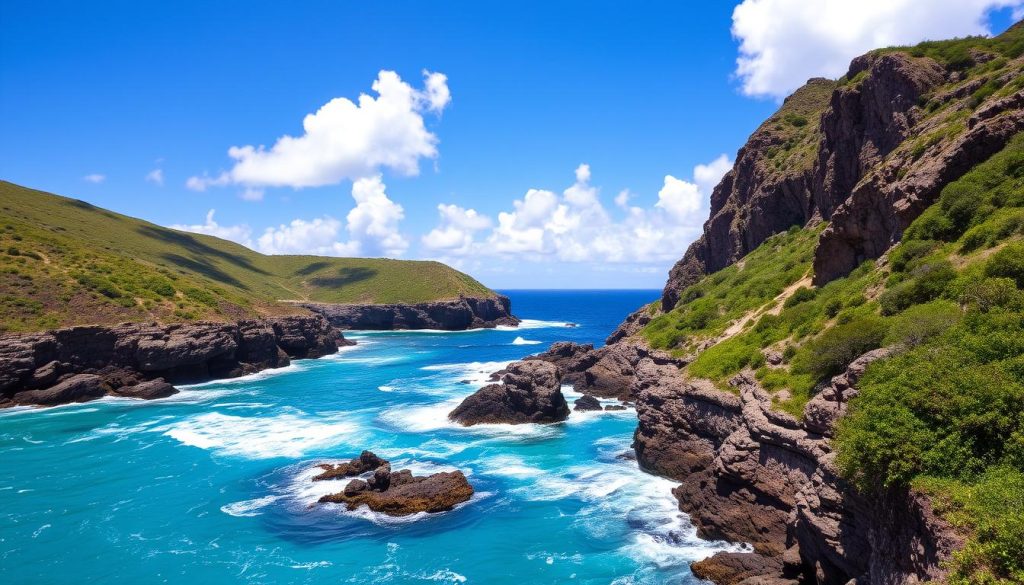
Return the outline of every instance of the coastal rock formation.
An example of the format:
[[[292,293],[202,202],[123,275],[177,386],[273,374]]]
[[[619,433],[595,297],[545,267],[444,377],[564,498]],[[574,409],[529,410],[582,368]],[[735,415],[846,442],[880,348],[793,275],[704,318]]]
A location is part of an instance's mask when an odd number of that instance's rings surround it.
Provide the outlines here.
[[[378,468],[388,463],[370,451],[363,451],[359,457],[353,459],[348,462],[337,464],[323,464],[319,467],[324,470],[321,474],[313,477],[313,481],[319,481],[358,476]]]
[[[953,529],[934,515],[926,498],[898,490],[874,496],[861,495],[837,475],[830,440],[833,424],[856,391],[852,386],[869,362],[887,355],[886,350],[877,350],[855,361],[844,373],[836,377],[807,406],[808,423],[772,409],[771,399],[751,376],[742,374],[733,380],[737,395],[688,383],[673,368],[645,360],[637,364],[636,387],[639,424],[635,434],[634,447],[641,467],[682,483],[673,491],[703,537],[753,543],[756,552],[737,557],[722,556],[697,567],[729,583],[736,574],[747,578],[756,566],[764,578],[792,579],[794,564],[820,584],[842,584],[854,579],[872,583],[901,583],[940,578],[942,574],[941,562],[960,542]],[[892,551],[909,551],[896,556]]]
[[[92,400],[107,395],[149,399],[168,396],[176,391],[171,384],[200,382],[212,379],[234,377],[288,365],[291,359],[315,358],[336,352],[339,345],[351,344],[321,316],[287,316],[263,320],[241,321],[236,323],[152,324],[126,324],[112,327],[92,326],[75,327],[39,333],[0,336],[0,406],[29,405],[51,405]]]
[[[897,51],[873,52],[853,60],[842,83],[814,78],[788,98],[778,112],[759,127],[738,152],[733,168],[712,191],[710,215],[702,233],[672,269],[662,295],[661,310],[674,309],[682,291],[702,277],[738,261],[772,235],[792,227],[828,220],[814,257],[815,284],[822,284],[844,275],[865,260],[878,257],[901,237],[904,229],[935,201],[942,188],[1003,148],[1014,135],[1024,129],[1024,90],[974,103],[971,98],[985,79],[966,79],[956,65],[944,66],[932,59]],[[975,59],[993,58],[982,51],[974,54]]]
[[[457,299],[413,304],[352,304],[300,303],[306,308],[324,316],[332,325],[341,329],[371,330],[416,329],[460,330],[495,327],[499,325],[516,326],[520,321],[511,314],[509,298],[499,295],[484,298],[462,297]]]
[[[617,343],[596,349],[590,344],[583,345],[570,342],[559,342],[552,344],[548,351],[527,358],[523,361],[542,361],[550,363],[557,367],[563,383],[571,384],[577,392],[601,398],[616,398],[622,400],[634,400],[633,385],[635,374],[635,365],[644,359],[649,359],[658,364],[682,367],[686,362],[680,359],[674,358],[665,352],[650,349],[638,342],[632,341],[628,343]]]
[[[578,411],[598,411],[602,410],[602,406],[598,399],[589,395],[584,396],[575,400],[573,410]]]
[[[455,505],[469,500],[475,491],[461,471],[435,473],[427,477],[413,476],[410,470],[391,471],[390,462],[381,459],[371,452],[365,450],[359,458],[337,465],[321,465],[326,472],[314,477],[314,481],[327,480],[366,474],[372,471],[366,466],[373,465],[372,475],[365,479],[352,479],[341,492],[320,497],[319,502],[345,504],[350,511],[364,504],[373,511],[395,516],[405,516],[420,512],[434,513],[451,510]]]
[[[565,420],[571,412],[561,391],[561,376],[557,367],[550,363],[538,360],[529,360],[511,363],[501,376],[501,383],[487,385],[468,397],[450,413],[449,418],[466,426],[485,423],[519,424],[530,423],[552,423]]]

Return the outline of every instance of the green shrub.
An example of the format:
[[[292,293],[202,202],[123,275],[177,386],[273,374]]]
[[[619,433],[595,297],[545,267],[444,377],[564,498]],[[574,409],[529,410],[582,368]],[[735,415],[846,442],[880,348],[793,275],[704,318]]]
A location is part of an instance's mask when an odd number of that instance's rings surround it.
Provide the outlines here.
[[[816,296],[817,292],[816,290],[801,286],[793,292],[793,293],[784,303],[784,308],[789,308],[801,303],[813,300]]]
[[[839,373],[852,361],[866,352],[880,347],[887,333],[887,324],[884,319],[872,316],[856,318],[847,323],[838,325],[827,330],[807,344],[805,352],[801,352],[803,358],[799,364],[794,363],[794,370],[798,373],[807,373],[820,380]]]
[[[945,332],[958,323],[962,315],[960,308],[954,303],[943,300],[937,300],[926,304],[914,306],[893,318],[892,322],[885,340],[885,345],[900,344],[910,347],[915,347]]]
[[[958,298],[963,305],[976,308],[984,313],[998,307],[1019,308],[1024,300],[1024,296],[1018,289],[1014,280],[1007,278],[987,278],[969,282]]]
[[[747,367],[758,368],[764,363],[764,358],[759,348],[751,344],[743,338],[736,337],[722,342],[703,351],[694,362],[688,366],[688,371],[692,376],[719,381],[724,381]]]
[[[911,271],[909,280],[902,281],[895,286],[887,289],[879,299],[883,315],[891,315],[899,312],[912,305],[927,302],[940,297],[952,281],[956,278],[957,274],[951,263],[947,260],[940,260],[920,264]]]
[[[992,277],[1002,277],[1009,278],[1014,280],[1018,288],[1024,288],[1024,243],[1017,243],[1009,244],[997,252],[990,258],[985,267],[985,275]]]

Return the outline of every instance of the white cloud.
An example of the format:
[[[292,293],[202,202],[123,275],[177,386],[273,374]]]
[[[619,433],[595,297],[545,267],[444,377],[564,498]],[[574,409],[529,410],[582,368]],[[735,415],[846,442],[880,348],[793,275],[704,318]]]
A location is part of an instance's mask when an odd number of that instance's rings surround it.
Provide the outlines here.
[[[288,223],[266,229],[256,242],[256,250],[269,254],[307,254],[341,256],[401,256],[408,247],[408,243],[399,230],[399,224],[404,216],[403,207],[387,198],[386,187],[379,175],[354,181],[352,195],[357,205],[347,214],[345,223],[328,215],[310,220],[295,219]]]
[[[921,41],[990,34],[985,17],[990,10],[1003,7],[1022,7],[1024,0],[828,0],[744,0],[733,12],[732,34],[740,43],[736,72],[745,95],[783,97],[802,85],[808,78],[821,76],[835,78],[845,73],[851,59],[872,49],[886,46],[915,44]]]
[[[95,173],[93,174],[89,174],[81,178],[85,181],[96,184],[102,183],[106,180],[106,176],[102,174]]]
[[[371,256],[399,256],[408,248],[408,243],[398,230],[398,224],[404,217],[403,207],[388,198],[380,174],[373,177],[359,179],[353,184],[352,195],[358,205],[347,214],[347,228],[352,241],[350,245],[356,246],[356,253]]]
[[[235,241],[265,254],[306,254],[336,256],[400,256],[407,250],[408,242],[398,229],[404,214],[403,207],[389,199],[380,175],[355,181],[352,188],[352,196],[356,204],[348,213],[344,222],[328,215],[309,220],[298,218],[275,227],[268,227],[254,242],[251,238],[252,231],[247,225],[223,226],[214,222],[214,209],[209,211],[204,224],[192,225],[172,225],[174,229],[212,235]]]
[[[685,222],[701,208],[702,195],[697,184],[678,179],[670,175],[665,175],[664,184],[658,194],[658,201],[655,206],[662,209],[675,220],[681,223]]]
[[[351,251],[345,243],[339,241],[343,228],[342,222],[334,218],[326,216],[312,220],[294,219],[290,223],[280,225],[275,228],[268,228],[258,239],[256,248],[263,253],[272,254],[307,254],[340,256],[349,255]]]
[[[251,187],[245,187],[239,194],[240,198],[247,201],[261,201],[264,196],[264,190],[262,189]]]
[[[205,223],[193,225],[171,225],[170,227],[177,230],[209,235],[236,242],[251,248],[252,244],[250,237],[251,235],[251,229],[245,224],[234,226],[221,226],[214,219],[216,209],[210,209],[207,214],[205,219]]]
[[[378,97],[361,94],[356,103],[344,97],[335,98],[304,118],[302,136],[281,136],[270,149],[263,146],[233,146],[227,152],[234,161],[232,169],[215,176],[204,175],[189,178],[186,184],[191,190],[204,191],[207,187],[239,184],[249,187],[286,186],[296,188],[323,186],[373,176],[385,168],[407,175],[418,175],[420,158],[437,158],[437,137],[425,128],[423,111],[439,113],[452,101],[445,74],[424,71],[424,90],[418,90],[402,80],[395,72],[382,70],[371,87]]]
[[[575,170],[575,182],[559,194],[546,189],[529,189],[522,198],[512,201],[512,210],[500,212],[493,228],[482,220],[470,227],[459,221],[463,214],[479,217],[474,211],[446,205],[438,206],[443,218],[439,226],[422,239],[428,249],[444,254],[445,261],[492,256],[500,256],[531,261],[638,263],[646,265],[674,261],[699,233],[706,215],[710,188],[705,187],[726,172],[731,165],[724,155],[694,169],[694,183],[667,176],[656,204],[648,209],[628,205],[633,194],[626,190],[620,191],[613,200],[625,216],[614,220],[601,202],[599,189],[591,184],[592,169],[584,163]],[[490,230],[477,239],[475,233]]]
[[[615,204],[620,208],[627,209],[629,201],[633,196],[632,192],[628,189],[622,189],[616,196],[614,200]]]
[[[163,169],[157,168],[151,171],[145,176],[145,180],[156,184],[162,186],[164,185],[164,180]]]
[[[441,219],[441,224],[422,238],[423,245],[432,250],[453,253],[465,253],[470,251],[475,233],[488,228],[492,225],[491,219],[473,209],[468,209],[453,205],[439,204],[438,209]]]
[[[698,186],[703,194],[710,195],[714,188],[728,171],[732,169],[734,163],[726,154],[722,154],[709,163],[696,165],[694,169],[694,181]]]

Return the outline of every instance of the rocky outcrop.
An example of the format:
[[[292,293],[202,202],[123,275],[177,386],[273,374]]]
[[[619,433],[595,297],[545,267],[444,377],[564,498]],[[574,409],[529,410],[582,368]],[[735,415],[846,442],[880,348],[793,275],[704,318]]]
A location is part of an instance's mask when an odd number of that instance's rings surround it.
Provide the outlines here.
[[[351,344],[321,316],[288,316],[262,320],[240,321],[236,323],[148,324],[126,324],[112,327],[96,326],[76,327],[41,333],[7,335],[0,338],[0,406],[29,405],[51,405],[92,400],[107,395],[149,399],[167,396],[177,391],[170,384],[199,382],[212,379],[236,377],[269,368],[284,367],[293,359],[314,358],[336,352],[339,345]]]
[[[506,296],[498,295],[484,298],[462,297],[458,299],[412,304],[352,304],[300,303],[306,308],[324,316],[331,324],[340,329],[372,330],[419,329],[462,330],[495,327],[499,325],[516,326],[520,321],[511,314],[510,301]]]
[[[518,361],[509,365],[501,377],[501,383],[487,385],[468,397],[450,413],[449,418],[466,426],[485,423],[496,424],[552,423],[563,421],[569,416],[570,410],[561,391],[561,376],[557,367],[550,363],[538,360]]]
[[[577,392],[601,398],[614,398],[627,401],[634,400],[633,387],[635,376],[635,365],[645,358],[657,364],[681,367],[685,365],[685,361],[671,356],[665,352],[651,349],[638,342],[612,344],[596,349],[590,344],[583,345],[571,342],[556,342],[546,352],[528,357],[524,361],[545,361],[556,366],[563,382],[572,385]]]
[[[462,471],[440,472],[425,477],[413,476],[410,470],[391,471],[390,463],[379,458],[371,452],[365,450],[360,457],[338,465],[321,465],[331,477],[321,474],[313,478],[317,481],[368,474],[372,471],[365,466],[373,464],[372,473],[365,479],[352,479],[341,492],[320,497],[319,502],[345,504],[350,511],[364,505],[373,511],[395,516],[405,516],[421,512],[434,513],[452,510],[457,504],[467,501],[472,497],[474,491]]]
[[[579,398],[574,401],[574,411],[599,411],[603,409],[602,405],[598,399],[590,395],[586,395]]]
[[[829,382],[806,407],[806,422],[772,409],[771,399],[750,376],[742,374],[733,380],[736,394],[688,383],[671,367],[644,360],[636,365],[635,389],[639,422],[634,443],[638,460],[645,469],[681,482],[674,492],[702,536],[754,544],[754,553],[708,561],[697,570],[722,577],[719,582],[738,582],[751,577],[753,568],[762,567],[762,578],[773,581],[794,579],[801,572],[818,584],[843,584],[854,578],[867,583],[898,584],[942,577],[941,563],[960,542],[952,529],[932,513],[927,499],[901,490],[868,495],[861,494],[838,475],[830,442],[833,426],[856,391],[853,385],[871,361],[887,356],[887,350],[876,350],[855,361],[846,371]]]
[[[855,58],[841,84],[815,78],[788,98],[779,111],[757,129],[739,151],[733,168],[712,191],[710,215],[701,237],[692,244],[671,271],[662,295],[661,310],[674,309],[683,290],[704,276],[736,262],[775,233],[823,220],[829,221],[814,256],[815,284],[821,284],[846,274],[866,259],[877,258],[898,241],[906,227],[936,200],[942,188],[1003,148],[1014,135],[1024,130],[1024,90],[974,103],[970,100],[985,79],[967,79],[958,68],[947,68],[929,58],[898,51],[881,51]],[[1007,66],[1006,83],[1019,73],[1020,57]],[[981,61],[993,58],[991,54],[976,50],[973,57]],[[786,127],[800,118],[803,132]]]

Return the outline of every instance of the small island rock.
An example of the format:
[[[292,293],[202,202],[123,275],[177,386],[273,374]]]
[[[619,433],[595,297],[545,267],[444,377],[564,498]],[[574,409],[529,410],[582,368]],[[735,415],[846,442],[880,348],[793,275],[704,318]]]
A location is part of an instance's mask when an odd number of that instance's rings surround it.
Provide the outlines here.
[[[570,410],[561,390],[561,377],[556,366],[545,361],[530,360],[511,363],[501,378],[501,383],[487,385],[468,397],[450,413],[449,418],[466,426],[485,423],[521,424],[526,423],[550,423],[563,421],[568,417]]]

